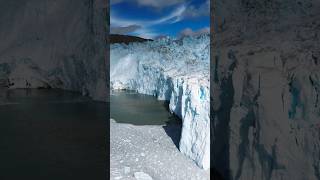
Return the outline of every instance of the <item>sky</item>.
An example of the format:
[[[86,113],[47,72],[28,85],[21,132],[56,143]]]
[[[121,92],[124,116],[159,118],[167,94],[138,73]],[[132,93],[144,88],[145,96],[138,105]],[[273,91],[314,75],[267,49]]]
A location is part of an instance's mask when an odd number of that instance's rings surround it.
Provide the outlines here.
[[[209,32],[210,22],[210,12],[209,7],[210,0],[111,0],[110,19],[110,30],[111,34],[117,34],[132,35],[150,39],[154,39],[165,36],[175,37],[178,38],[184,36],[200,34]]]

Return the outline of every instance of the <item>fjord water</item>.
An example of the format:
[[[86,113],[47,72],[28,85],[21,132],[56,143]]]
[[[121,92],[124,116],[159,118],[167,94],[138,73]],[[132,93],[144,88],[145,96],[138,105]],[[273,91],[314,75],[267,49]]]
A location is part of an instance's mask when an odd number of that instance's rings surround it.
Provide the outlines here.
[[[137,125],[162,125],[170,123],[179,123],[179,119],[169,112],[168,106],[168,102],[164,101],[160,101],[156,99],[156,97],[149,95],[140,94],[134,91],[113,91],[110,96],[110,115],[112,119],[119,123],[127,123]]]
[[[107,122],[108,124],[107,103],[95,102],[86,97],[81,96],[81,94],[59,90],[18,89],[16,90],[5,90],[0,92],[0,157],[1,161],[0,168],[0,179],[13,179],[27,177],[33,177],[37,179],[105,179],[107,166],[106,159],[107,155],[106,142]]]

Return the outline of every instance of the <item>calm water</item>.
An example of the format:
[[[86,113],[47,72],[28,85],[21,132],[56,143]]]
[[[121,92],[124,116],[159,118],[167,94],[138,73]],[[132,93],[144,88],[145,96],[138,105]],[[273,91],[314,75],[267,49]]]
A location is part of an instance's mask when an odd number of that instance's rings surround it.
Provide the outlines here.
[[[63,179],[101,179],[105,180],[107,167],[106,158],[108,156],[106,142],[108,142],[106,134],[109,117],[107,103],[95,102],[76,93],[59,90],[29,90],[20,89],[16,90],[0,90],[0,173],[0,180],[15,179],[46,179],[50,180]],[[157,101],[155,97],[125,92],[116,92],[111,97],[111,117],[122,123],[130,123],[140,125],[159,125],[166,124],[165,129],[168,134],[178,146],[180,132],[180,126],[174,125],[170,122],[176,122],[179,120],[168,112],[166,103],[162,101]]]
[[[106,103],[94,102],[87,98],[75,93],[59,90],[21,90],[0,91],[0,160],[0,179],[31,179],[105,179],[107,166],[106,160],[107,154],[106,143],[107,141],[106,136],[108,119],[107,109],[108,107]]]
[[[121,123],[128,123],[138,125],[163,125],[169,123],[179,123],[180,120],[169,112],[168,107],[168,103],[165,101],[158,101],[154,96],[138,94],[138,93],[130,91],[115,91],[111,93],[110,102],[110,116],[118,122]]]

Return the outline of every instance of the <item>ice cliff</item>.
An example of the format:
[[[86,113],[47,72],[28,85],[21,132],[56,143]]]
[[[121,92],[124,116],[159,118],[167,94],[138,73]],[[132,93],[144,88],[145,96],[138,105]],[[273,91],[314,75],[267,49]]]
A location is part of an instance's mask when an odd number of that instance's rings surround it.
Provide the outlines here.
[[[110,67],[110,77],[111,89],[126,89],[135,90],[140,93],[152,95],[156,96],[159,100],[166,100],[170,101],[169,109],[173,113],[180,117],[183,122],[181,138],[179,146],[180,151],[192,159],[201,167],[208,169],[210,165],[210,121],[209,112],[210,106],[209,61],[210,39],[208,35],[189,37],[179,40],[175,40],[167,38],[161,39],[151,42],[124,44],[111,44],[110,57],[111,62]]]
[[[320,68],[320,48],[319,44],[320,26],[319,1],[308,0],[304,1],[280,1],[230,0],[225,2],[220,1],[213,4],[214,18],[212,22],[214,28],[212,52],[211,83],[212,104],[211,108],[212,128],[212,161],[211,166],[226,179],[243,180],[279,180],[283,179],[306,180],[320,180],[320,114],[319,102]]]
[[[57,1],[47,0],[22,0],[18,1],[0,1],[0,36],[1,40],[0,47],[0,85],[12,88],[58,88],[80,92],[97,100],[106,100],[106,85],[107,85],[105,60],[106,54],[105,42],[106,15],[105,2],[102,0],[71,0],[65,1],[61,0]]]

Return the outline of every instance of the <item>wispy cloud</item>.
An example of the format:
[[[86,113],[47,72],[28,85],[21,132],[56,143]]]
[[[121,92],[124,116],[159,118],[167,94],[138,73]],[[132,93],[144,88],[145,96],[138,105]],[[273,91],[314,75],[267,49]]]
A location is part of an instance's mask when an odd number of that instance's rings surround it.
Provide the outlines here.
[[[140,6],[144,6],[156,8],[162,9],[162,8],[171,6],[186,2],[186,0],[111,0],[111,5],[120,3],[124,2],[128,2],[135,3]]]
[[[156,32],[150,29],[146,28],[142,29],[140,29],[134,32],[138,35],[138,36],[146,39],[154,39],[154,38],[159,36],[159,33]]]
[[[111,27],[110,29],[110,33],[113,34],[127,34],[135,31],[141,28],[141,26],[137,25],[128,25],[130,26],[118,27]]]
[[[118,17],[114,14],[111,13],[110,19],[111,21],[111,26],[122,26],[137,25],[145,27],[150,26],[162,24],[167,23],[174,23],[178,22],[182,20],[182,16],[186,10],[186,6],[185,5],[181,5],[172,11],[169,15],[165,16],[152,20],[146,20],[142,21],[138,20],[125,19]]]
[[[199,6],[189,5],[183,15],[185,19],[186,18],[194,18],[204,16],[209,16],[210,14],[210,0],[207,0]]]
[[[199,6],[192,5],[190,0],[111,0],[111,5],[112,5],[125,2],[129,2],[137,4],[139,6],[143,6],[150,7],[158,9],[162,9],[168,7],[170,7],[183,4],[187,5],[187,9],[183,15],[187,18],[192,18],[201,16],[205,16],[209,15],[210,11],[210,0],[207,0]]]
[[[186,10],[187,9],[185,5],[181,5],[175,9],[168,15],[152,20],[146,20],[140,21],[142,20],[127,19],[121,18],[116,15],[112,12],[110,18],[111,28],[111,32],[114,31],[125,31],[130,29],[131,31],[130,32],[134,32],[138,34],[140,36],[147,36],[148,38],[152,38],[157,36],[160,34],[153,32],[152,33],[151,27],[155,25],[168,24],[176,23],[182,20],[183,15]],[[122,34],[129,33],[129,32],[126,32]]]
[[[111,6],[120,3],[129,3],[135,6],[143,6],[151,8],[156,12],[160,12],[160,14],[155,16],[155,19],[148,20],[144,20],[131,18],[124,18],[121,15],[122,11],[120,9],[111,11],[110,17],[111,29],[111,33],[115,33],[124,34],[133,33],[139,36],[143,37],[153,38],[162,34],[154,31],[155,27],[159,25],[164,25],[166,26],[172,24],[177,23],[181,21],[204,16],[209,16],[210,8],[210,0],[200,1],[196,3],[192,0],[111,0]],[[165,11],[159,10],[163,8],[169,8],[166,10],[172,10],[162,16],[160,15]]]

